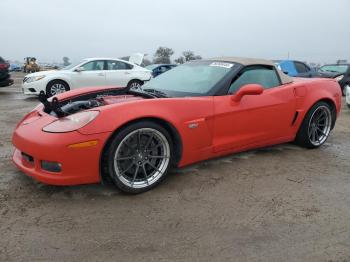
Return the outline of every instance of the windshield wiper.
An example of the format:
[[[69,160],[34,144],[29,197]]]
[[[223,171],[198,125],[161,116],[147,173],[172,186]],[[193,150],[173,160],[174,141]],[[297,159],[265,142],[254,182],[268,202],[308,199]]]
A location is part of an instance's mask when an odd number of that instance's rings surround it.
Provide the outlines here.
[[[131,89],[126,92],[128,93],[138,95],[149,98],[157,98],[159,97],[154,94],[149,92],[144,92],[144,91],[140,89],[136,90],[135,89]]]
[[[155,89],[149,88],[147,89],[141,89],[144,91],[148,93],[152,93],[158,96],[159,97],[168,98],[169,96],[165,93],[161,91]]]

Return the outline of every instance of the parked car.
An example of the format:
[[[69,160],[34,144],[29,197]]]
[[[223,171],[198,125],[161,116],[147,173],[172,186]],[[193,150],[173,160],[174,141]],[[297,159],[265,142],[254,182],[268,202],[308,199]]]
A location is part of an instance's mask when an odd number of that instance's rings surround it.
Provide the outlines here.
[[[293,141],[306,148],[317,148],[324,144],[334,126],[341,107],[341,94],[338,83],[332,79],[313,79],[291,78],[276,68],[272,62],[264,60],[224,57],[214,59],[193,61],[176,67],[168,72],[150,80],[140,89],[95,87],[75,90],[55,96],[52,100],[47,100],[43,93],[39,97],[42,103],[23,118],[15,129],[12,140],[15,147],[13,160],[17,167],[30,176],[44,183],[56,185],[69,185],[95,183],[102,181],[112,181],[120,190],[130,193],[141,193],[154,187],[164,179],[170,167],[175,166],[181,167],[200,161],[254,148]]]
[[[317,76],[318,74],[316,70],[314,70],[309,66],[305,63],[299,61],[291,60],[276,60],[275,62],[279,69],[290,76],[295,77],[308,77],[308,78]]]
[[[10,76],[9,71],[9,67],[10,67],[9,63],[5,61],[1,56],[0,59],[0,87],[2,87],[9,86],[13,84],[13,81]]]
[[[151,76],[151,71],[136,64],[140,61],[140,57],[136,57],[130,56],[130,62],[114,58],[91,58],[85,59],[77,64],[73,64],[60,70],[44,71],[34,73],[26,75],[22,85],[24,94],[29,95],[37,95],[43,90],[49,97],[73,89],[82,87],[103,86],[137,88],[141,86],[144,82],[150,80]]]
[[[155,77],[173,68],[177,66],[176,64],[154,64],[146,66],[146,68],[152,71],[152,76]]]
[[[324,65],[319,68],[319,72],[320,76],[324,77],[333,78],[337,80],[342,90],[342,94],[345,95],[347,89],[350,88],[350,64],[326,64],[328,65]]]
[[[9,71],[14,72],[21,72],[23,70],[21,65],[13,63],[11,63],[9,69]]]

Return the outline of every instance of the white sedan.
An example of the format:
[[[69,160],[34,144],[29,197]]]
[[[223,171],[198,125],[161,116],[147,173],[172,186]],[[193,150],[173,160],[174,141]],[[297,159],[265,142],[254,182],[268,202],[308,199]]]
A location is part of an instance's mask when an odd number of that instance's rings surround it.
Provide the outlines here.
[[[347,106],[350,108],[350,86],[349,84],[345,86],[345,94],[346,98],[345,96]]]
[[[23,93],[27,95],[37,95],[43,90],[49,97],[75,88],[97,86],[112,86],[121,87],[138,88],[146,81],[150,80],[151,76],[151,71],[140,66],[143,56],[137,55],[130,57],[129,61],[112,58],[88,58],[77,64],[66,67],[61,70],[51,71],[46,71],[38,72],[26,75],[23,81]]]

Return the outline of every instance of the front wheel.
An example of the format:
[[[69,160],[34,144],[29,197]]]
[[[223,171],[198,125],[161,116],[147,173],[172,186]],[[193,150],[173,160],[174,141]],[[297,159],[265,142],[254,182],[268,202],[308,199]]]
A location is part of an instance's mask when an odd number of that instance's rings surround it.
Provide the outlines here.
[[[54,80],[50,82],[49,82],[46,88],[46,95],[50,97],[64,92],[69,91],[69,87],[65,82],[58,80]]]
[[[114,183],[123,192],[136,194],[147,191],[159,184],[165,178],[171,162],[172,152],[172,142],[168,132],[161,126],[155,123],[148,121],[141,121],[130,125],[118,132],[112,141],[111,145],[107,151],[107,158],[108,172]]]
[[[332,114],[330,106],[324,102],[318,102],[312,107],[306,115],[296,137],[296,143],[304,147],[309,148],[316,148],[324,144],[328,137],[330,133],[332,126]]]
[[[346,84],[344,88],[345,92],[345,98],[347,106],[350,108],[350,84],[347,84],[347,86]]]

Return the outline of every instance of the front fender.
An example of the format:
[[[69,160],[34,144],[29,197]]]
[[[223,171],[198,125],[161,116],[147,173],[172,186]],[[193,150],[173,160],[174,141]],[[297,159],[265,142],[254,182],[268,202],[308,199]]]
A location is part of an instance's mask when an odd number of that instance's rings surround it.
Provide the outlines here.
[[[115,133],[118,129],[131,122],[144,119],[155,118],[166,122],[172,125],[179,134],[182,141],[183,155],[180,165],[200,160],[205,158],[212,145],[213,115],[213,97],[204,97],[202,98],[176,98],[154,99],[147,99],[128,102],[106,106],[100,108],[100,115],[91,123],[79,130],[80,133],[88,135],[92,134],[108,132]]]

